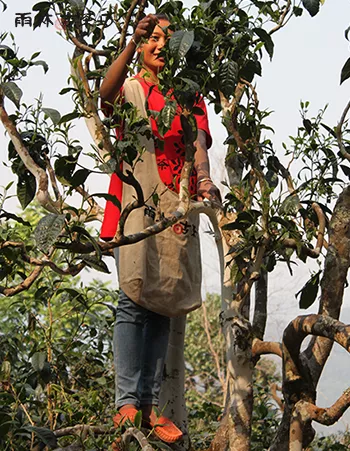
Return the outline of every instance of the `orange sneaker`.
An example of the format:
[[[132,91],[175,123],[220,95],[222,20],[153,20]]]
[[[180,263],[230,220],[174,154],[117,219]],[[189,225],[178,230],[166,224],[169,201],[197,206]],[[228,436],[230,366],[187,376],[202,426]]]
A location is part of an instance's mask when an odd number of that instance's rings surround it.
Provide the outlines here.
[[[118,412],[113,418],[114,427],[117,428],[122,425],[128,420],[133,423],[134,423],[136,415],[138,411],[136,407],[131,405],[127,405],[121,407]]]
[[[179,440],[183,437],[183,434],[179,428],[169,419],[162,415],[160,411],[155,407],[153,407],[151,413],[143,418],[146,425],[154,430],[155,435],[161,440],[167,443],[173,443]]]
[[[130,421],[131,423],[135,423],[135,418],[138,411],[135,406],[131,405],[126,405],[121,407],[117,413],[113,418],[114,427],[117,428],[125,424],[126,421]],[[117,437],[112,444],[112,450],[115,451],[122,451],[121,441],[121,437]]]

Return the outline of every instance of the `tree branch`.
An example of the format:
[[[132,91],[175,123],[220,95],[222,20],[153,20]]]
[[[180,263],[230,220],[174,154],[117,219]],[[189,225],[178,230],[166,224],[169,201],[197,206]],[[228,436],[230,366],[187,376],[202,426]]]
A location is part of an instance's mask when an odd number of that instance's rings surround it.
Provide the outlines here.
[[[325,260],[324,269],[324,274],[321,283],[321,296],[320,305],[318,313],[335,319],[339,318],[343,295],[350,263],[350,231],[348,225],[350,222],[350,187],[346,187],[340,195],[336,204],[329,226],[329,244]],[[333,342],[321,337],[316,337],[311,340],[307,348],[303,353],[313,380],[313,384],[316,386],[322,371],[324,365],[332,348]]]
[[[212,341],[210,333],[210,327],[208,319],[207,309],[204,301],[202,304],[203,317],[204,327],[208,342],[208,344],[210,351],[215,363],[218,379],[219,380],[222,387],[223,392],[224,392],[226,387],[226,383],[225,379],[222,375],[220,360],[217,352],[216,352],[214,347]]]
[[[252,348],[252,353],[253,357],[255,357],[267,354],[273,354],[278,356],[282,358],[282,347],[281,343],[275,342],[271,342],[263,341],[257,338],[256,337],[253,341]]]
[[[282,392],[282,388],[277,385],[276,383],[272,383],[270,386],[271,394],[271,396],[278,406],[283,413],[284,409],[284,405],[283,401],[281,397],[277,395],[277,390]]]
[[[69,33],[67,33],[68,37],[77,48],[95,55],[104,56],[109,56],[111,52],[111,50],[98,50],[83,43],[79,41],[79,39]]]
[[[270,30],[269,34],[271,35],[286,25],[292,16],[292,15],[284,22],[285,19],[287,14],[290,9],[291,4],[291,0],[288,0],[285,8],[282,13],[278,23],[277,26]]]
[[[26,167],[36,179],[38,186],[36,197],[39,203],[47,210],[57,214],[61,206],[60,202],[54,202],[48,192],[48,177],[46,171],[37,165],[29,153],[20,135],[17,130],[15,125],[9,117],[4,107],[4,101],[3,94],[0,90],[0,119],[4,126],[18,154]]]
[[[344,123],[346,117],[350,108],[350,101],[349,101],[344,110],[339,123],[336,129],[336,135],[339,149],[344,158],[350,161],[350,155],[346,150],[342,141],[342,127]]]
[[[154,451],[154,449],[149,443],[146,437],[143,433],[143,432],[138,429],[135,427],[131,427],[126,430],[122,436],[122,442],[125,450],[128,450],[130,445],[131,439],[134,438],[137,440],[143,451]]]
[[[9,297],[24,291],[30,288],[30,287],[35,281],[38,277],[43,269],[43,266],[37,266],[26,279],[16,286],[14,287],[9,287],[11,288],[0,286],[0,294],[2,294],[5,296]]]
[[[132,15],[137,6],[138,5],[140,0],[133,0],[125,17],[125,19],[121,34],[119,41],[119,49],[123,49],[125,45],[126,36],[127,30],[129,26]]]

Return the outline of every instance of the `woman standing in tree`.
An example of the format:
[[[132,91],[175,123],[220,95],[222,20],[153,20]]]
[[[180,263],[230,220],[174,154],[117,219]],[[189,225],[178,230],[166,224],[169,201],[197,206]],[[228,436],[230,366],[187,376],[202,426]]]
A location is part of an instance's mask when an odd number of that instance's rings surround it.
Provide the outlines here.
[[[165,230],[138,243],[120,248],[117,258],[119,272],[120,294],[116,316],[114,343],[117,393],[116,404],[118,412],[113,419],[116,428],[127,419],[133,421],[138,410],[142,410],[143,421],[152,428],[156,425],[154,432],[162,440],[171,444],[182,437],[182,433],[172,421],[162,416],[158,409],[160,389],[169,336],[170,317],[183,315],[201,305],[201,270],[198,234],[198,215],[189,215],[187,219]],[[159,111],[165,106],[165,98],[158,88],[158,75],[164,66],[164,59],[159,55],[168,38],[169,21],[166,16],[149,14],[139,22],[132,38],[124,50],[110,67],[101,86],[100,93],[103,102],[113,104],[118,97],[135,105],[141,115],[146,118],[145,101],[147,97],[149,111]],[[181,170],[185,160],[184,140],[180,120],[181,110],[179,106],[170,130],[163,136],[159,135],[156,118],[149,118],[153,139],[139,137],[146,150],[142,156],[142,161],[137,163],[133,171],[142,188],[147,205],[132,211],[125,225],[125,234],[135,233],[152,224],[165,214],[176,210]],[[190,179],[189,189],[192,197],[221,201],[220,194],[210,177],[207,149],[211,143],[205,104],[202,98],[196,106],[204,112],[196,117],[198,129],[194,166]],[[135,199],[135,191],[131,186],[124,183],[113,173],[109,192],[117,196],[123,207]],[[101,238],[111,239],[115,234],[119,218],[119,210],[108,202],[101,232]],[[137,75],[126,80],[127,72],[136,51],[142,58],[142,68]],[[155,191],[158,195],[159,202],[153,203]],[[162,148],[157,144],[163,140]]]

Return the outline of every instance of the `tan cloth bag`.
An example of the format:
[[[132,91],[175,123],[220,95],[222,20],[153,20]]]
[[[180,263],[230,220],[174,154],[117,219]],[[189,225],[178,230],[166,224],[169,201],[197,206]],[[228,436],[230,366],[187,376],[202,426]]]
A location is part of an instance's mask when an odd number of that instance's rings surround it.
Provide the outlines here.
[[[119,282],[121,288],[132,301],[152,311],[171,317],[183,315],[201,306],[201,271],[200,248],[198,231],[199,221],[198,214],[191,214],[188,218],[163,231],[140,242],[119,248]],[[176,210],[179,201],[177,194],[168,189],[161,180],[158,172],[153,141],[141,136],[141,143],[145,146],[146,150],[142,156],[142,161],[136,164],[134,174],[143,189],[144,197],[147,201],[147,206],[134,210],[127,219],[125,227],[125,235],[134,234],[151,225],[159,218],[161,213],[166,215]],[[130,78],[124,83],[125,100],[132,103],[138,108],[140,115],[147,118],[145,107],[145,95],[141,85],[135,78]],[[135,199],[135,191],[133,187],[123,183],[122,208]],[[156,208],[151,196],[155,190],[160,199]],[[128,166],[124,162],[124,172]]]

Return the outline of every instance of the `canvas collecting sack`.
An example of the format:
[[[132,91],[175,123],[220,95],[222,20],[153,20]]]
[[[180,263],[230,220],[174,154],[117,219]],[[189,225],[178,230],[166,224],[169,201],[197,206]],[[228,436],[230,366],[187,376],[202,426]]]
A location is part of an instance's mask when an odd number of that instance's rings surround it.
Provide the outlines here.
[[[118,265],[120,287],[131,300],[144,307],[160,314],[172,317],[183,315],[201,306],[201,269],[200,248],[198,231],[199,221],[198,213],[190,216],[158,234],[147,238],[137,243],[119,248]],[[142,156],[142,161],[135,165],[134,175],[141,185],[147,205],[132,211],[126,222],[124,235],[134,234],[155,223],[162,216],[175,211],[179,203],[178,195],[167,188],[161,180],[158,171],[153,140],[147,140],[145,136],[140,136],[141,144],[145,146],[146,150]],[[133,103],[139,110],[140,115],[147,118],[145,107],[145,95],[141,84],[134,78],[129,78],[124,85],[125,101]],[[135,199],[135,189],[131,186],[123,183],[122,208]],[[155,206],[152,195],[155,191],[158,195],[159,201]],[[124,172],[129,166],[124,162]]]

